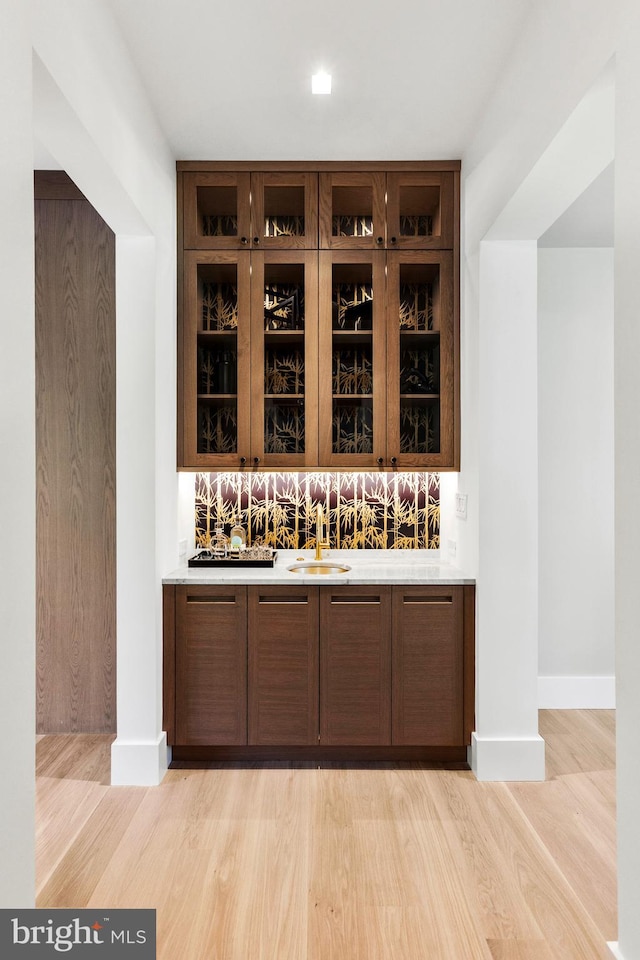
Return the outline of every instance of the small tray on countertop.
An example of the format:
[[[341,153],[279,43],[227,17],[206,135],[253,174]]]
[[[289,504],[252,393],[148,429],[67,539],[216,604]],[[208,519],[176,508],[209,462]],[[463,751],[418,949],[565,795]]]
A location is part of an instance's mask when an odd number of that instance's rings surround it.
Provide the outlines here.
[[[255,557],[244,555],[250,551],[242,551],[237,555],[228,555],[224,557],[215,557],[211,551],[204,549],[188,559],[188,567],[205,567],[209,568],[238,567],[246,568],[251,567],[272,568],[277,557],[277,552],[272,551],[269,557]]]

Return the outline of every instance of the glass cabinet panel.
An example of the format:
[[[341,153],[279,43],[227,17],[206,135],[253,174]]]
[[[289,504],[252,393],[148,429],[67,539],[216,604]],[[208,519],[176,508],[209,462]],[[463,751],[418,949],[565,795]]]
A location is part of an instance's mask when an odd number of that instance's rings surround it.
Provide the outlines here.
[[[252,438],[253,453],[259,456],[260,464],[276,466],[300,466],[313,462],[317,456],[317,254],[302,252],[252,254],[252,368],[254,372]]]
[[[383,451],[384,418],[383,413],[385,375],[384,370],[384,254],[321,254],[320,385],[321,405],[320,409],[321,457],[323,465],[348,464],[364,466],[375,464]]]
[[[405,248],[422,249],[449,248],[453,247],[452,222],[453,198],[453,173],[404,172],[400,173],[388,173],[387,178],[387,248]]]
[[[248,173],[186,173],[183,180],[184,200],[184,223],[185,247],[204,249],[230,249],[248,247],[250,242],[250,177]]]
[[[317,174],[294,173],[253,173],[251,181],[252,223],[252,245],[268,248],[317,248],[318,235],[317,216]]]
[[[194,458],[195,464],[242,466],[249,454],[249,363],[248,340],[249,312],[249,254],[218,253],[193,253],[185,261],[185,319],[182,349],[184,354],[184,441],[186,453]]]
[[[389,460],[401,466],[436,465],[449,450],[451,441],[450,431],[444,431],[443,426],[453,408],[453,371],[451,347],[453,340],[452,280],[451,257],[450,253],[424,254],[407,252],[389,255],[388,270],[389,307],[387,345],[389,363],[388,380],[389,391],[388,399],[387,452]]]
[[[384,207],[385,177],[383,173],[322,173],[320,177],[320,242],[322,248],[383,248],[385,240],[385,211]]]
[[[237,418],[238,346],[237,341],[238,319],[238,291],[237,268],[235,264],[200,266],[199,275],[202,292],[202,329],[198,336],[198,453],[211,454],[224,454],[237,453]]]

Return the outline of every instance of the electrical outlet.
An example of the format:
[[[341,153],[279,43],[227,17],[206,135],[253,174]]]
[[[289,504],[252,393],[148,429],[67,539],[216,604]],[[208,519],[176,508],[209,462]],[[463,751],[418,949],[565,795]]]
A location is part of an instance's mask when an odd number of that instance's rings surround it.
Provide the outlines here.
[[[178,543],[178,548],[179,558],[183,558],[186,557],[187,551],[187,539],[181,539]]]
[[[457,543],[454,539],[449,539],[447,544],[448,548],[449,555],[452,560],[455,560],[456,556],[457,548]]]
[[[456,517],[465,520],[467,519],[467,494],[457,493],[455,495],[455,507]]]

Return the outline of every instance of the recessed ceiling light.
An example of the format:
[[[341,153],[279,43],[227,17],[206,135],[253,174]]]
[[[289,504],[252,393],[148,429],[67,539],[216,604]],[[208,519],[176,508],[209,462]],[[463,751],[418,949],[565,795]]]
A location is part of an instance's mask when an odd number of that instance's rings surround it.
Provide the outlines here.
[[[322,71],[320,71],[312,76],[312,94],[331,94],[331,75]]]

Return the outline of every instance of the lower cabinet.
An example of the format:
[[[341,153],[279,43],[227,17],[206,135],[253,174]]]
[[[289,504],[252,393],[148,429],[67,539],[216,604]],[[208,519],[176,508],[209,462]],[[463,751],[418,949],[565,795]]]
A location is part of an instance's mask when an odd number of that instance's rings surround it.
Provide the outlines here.
[[[392,703],[392,739],[394,744],[409,745],[456,745],[465,742],[464,719],[464,608],[462,587],[409,586],[393,588],[392,629],[393,634],[391,699]]]
[[[248,588],[248,743],[256,745],[290,745],[318,744],[318,642],[319,636],[317,588],[264,586]]]
[[[396,586],[210,586],[164,585],[164,725],[176,759],[204,758],[208,747],[215,756],[246,752],[313,757],[323,749],[375,756],[369,748],[410,752],[415,748],[431,748],[433,756],[463,760],[474,722],[474,586]]]
[[[391,587],[349,587],[320,587],[320,742],[329,745],[389,745],[391,741]]]
[[[247,743],[247,674],[246,587],[194,586],[177,588],[175,599],[175,742],[190,745],[238,745]]]

